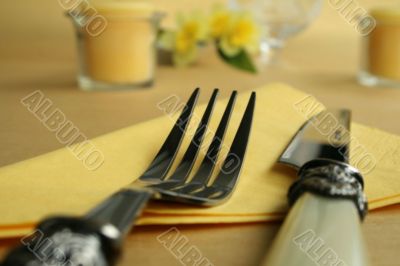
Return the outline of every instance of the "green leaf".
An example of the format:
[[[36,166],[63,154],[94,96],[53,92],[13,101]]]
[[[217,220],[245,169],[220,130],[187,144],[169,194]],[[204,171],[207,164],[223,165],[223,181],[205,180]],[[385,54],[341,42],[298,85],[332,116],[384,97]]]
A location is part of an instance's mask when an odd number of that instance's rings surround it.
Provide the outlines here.
[[[254,74],[258,72],[250,56],[245,50],[241,50],[238,54],[232,57],[230,57],[224,54],[222,50],[218,48],[218,53],[221,58],[228,64],[234,67]]]

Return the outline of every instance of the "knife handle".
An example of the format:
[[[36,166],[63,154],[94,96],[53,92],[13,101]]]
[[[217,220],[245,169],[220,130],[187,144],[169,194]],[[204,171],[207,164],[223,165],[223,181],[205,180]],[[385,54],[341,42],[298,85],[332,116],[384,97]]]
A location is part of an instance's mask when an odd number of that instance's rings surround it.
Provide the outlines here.
[[[77,265],[90,266],[106,266],[114,264],[120,252],[120,243],[117,229],[109,224],[100,224],[92,221],[79,218],[67,217],[54,217],[45,220],[39,224],[34,232],[21,240],[22,245],[11,251],[0,265],[3,266],[31,266],[54,265],[73,266]]]
[[[352,200],[340,198],[331,198],[317,195],[306,191],[304,194],[300,196],[292,207],[279,232],[275,240],[263,265],[272,266],[303,266],[316,265],[349,266],[368,266],[365,246],[361,230],[361,223],[359,214]]]

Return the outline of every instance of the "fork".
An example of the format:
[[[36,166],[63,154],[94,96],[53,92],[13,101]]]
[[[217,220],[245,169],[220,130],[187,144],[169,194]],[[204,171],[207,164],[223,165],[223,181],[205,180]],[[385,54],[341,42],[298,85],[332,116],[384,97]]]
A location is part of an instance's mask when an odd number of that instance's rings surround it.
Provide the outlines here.
[[[251,128],[256,97],[255,91],[252,93],[228,154],[224,160],[215,179],[211,183],[211,179],[235,103],[237,92],[233,91],[216,131],[205,155],[198,169],[190,179],[192,169],[200,150],[211,117],[218,93],[218,89],[214,90],[202,117],[189,145],[175,171],[168,176],[169,171],[175,159],[193,113],[199,94],[198,88],[192,94],[158,153],[143,174],[135,181],[109,197],[90,211],[83,217],[51,217],[41,222],[33,233],[21,240],[23,245],[11,251],[1,265],[5,266],[34,265],[63,265],[101,266],[114,265],[119,257],[123,241],[133,226],[134,222],[150,199],[154,199],[195,205],[210,206],[220,204],[231,196],[237,183],[242,167]]]

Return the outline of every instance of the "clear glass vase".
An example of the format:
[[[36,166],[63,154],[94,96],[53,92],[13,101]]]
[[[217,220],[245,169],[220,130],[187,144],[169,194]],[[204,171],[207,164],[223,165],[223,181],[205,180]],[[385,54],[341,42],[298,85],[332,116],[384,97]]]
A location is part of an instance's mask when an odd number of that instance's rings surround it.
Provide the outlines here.
[[[320,12],[323,1],[321,0],[230,0],[230,7],[233,9],[238,9],[251,11],[263,30],[260,45],[260,55],[259,60],[261,64],[274,64],[280,58],[276,56],[280,53],[279,52],[284,46],[288,38],[289,38],[306,28],[317,16]]]

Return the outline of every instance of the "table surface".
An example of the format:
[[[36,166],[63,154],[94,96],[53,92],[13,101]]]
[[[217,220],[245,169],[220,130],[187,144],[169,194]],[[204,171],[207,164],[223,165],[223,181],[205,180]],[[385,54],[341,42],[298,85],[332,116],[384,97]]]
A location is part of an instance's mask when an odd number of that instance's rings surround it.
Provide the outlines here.
[[[158,67],[155,86],[148,89],[129,91],[88,93],[78,90],[75,79],[77,69],[74,33],[69,21],[64,16],[56,1],[46,0],[39,6],[35,0],[2,1],[0,8],[0,121],[2,126],[0,132],[0,166],[30,158],[62,147],[53,134],[47,131],[20,103],[21,98],[38,88],[60,108],[75,125],[90,138],[161,115],[160,111],[155,107],[157,102],[173,93],[185,97],[196,87],[202,87],[201,102],[205,101],[214,87],[220,87],[222,96],[227,96],[233,88],[241,91],[254,89],[269,82],[284,82],[313,95],[329,106],[351,108],[355,121],[400,134],[400,124],[393,121],[400,116],[400,90],[384,88],[366,88],[357,84],[355,77],[359,68],[360,46],[360,37],[352,25],[345,21],[340,13],[326,2],[321,15],[308,29],[291,40],[281,55],[281,64],[264,70],[258,75],[246,74],[230,68],[220,62],[211,49],[205,49],[198,63],[191,68],[177,69],[166,66]],[[189,244],[195,246],[215,265],[259,265],[281,223],[256,223],[250,224],[216,225],[186,225],[177,227],[189,240]],[[398,265],[398,248],[400,244],[400,205],[383,208],[370,213],[363,226],[373,265],[385,266]],[[159,244],[156,237],[171,226],[138,226],[128,237],[123,258],[119,265],[176,265],[180,265],[176,258]],[[11,245],[17,243],[17,239],[0,240],[0,256]],[[173,0],[167,7],[171,10],[186,6],[183,0]],[[357,3],[365,9],[375,5],[373,0],[361,0]],[[204,1],[202,5],[208,5],[210,1]],[[390,3],[396,1],[379,1]]]

